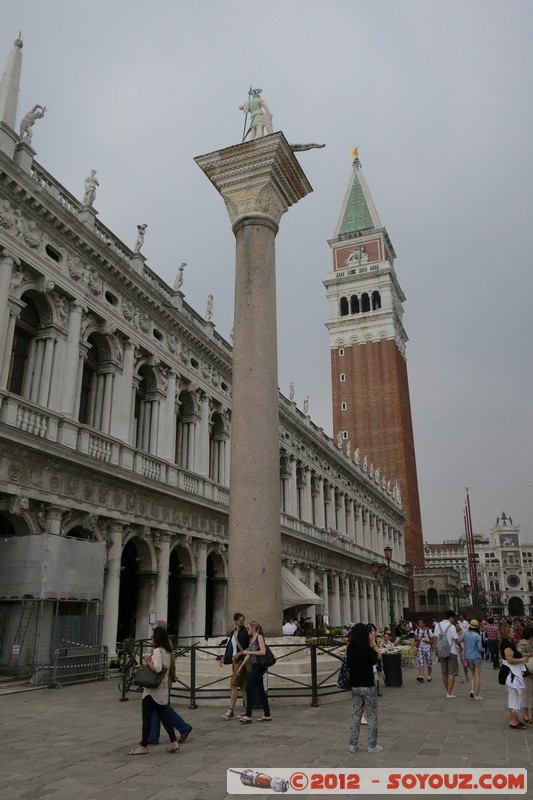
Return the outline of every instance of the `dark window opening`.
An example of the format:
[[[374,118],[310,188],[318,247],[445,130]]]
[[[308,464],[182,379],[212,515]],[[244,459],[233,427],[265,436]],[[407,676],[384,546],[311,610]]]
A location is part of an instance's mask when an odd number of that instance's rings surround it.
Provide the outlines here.
[[[379,291],[373,291],[372,294],[372,309],[375,310],[381,309],[381,300]]]
[[[350,299],[350,303],[351,311],[352,314],[357,314],[360,312],[360,308],[359,299],[356,295],[352,295]]]
[[[370,311],[370,301],[369,296],[367,293],[363,293],[361,300],[362,300],[362,312],[366,312]]]
[[[341,316],[345,316],[349,314],[348,305],[348,301],[346,297],[342,297],[340,300],[340,314]]]

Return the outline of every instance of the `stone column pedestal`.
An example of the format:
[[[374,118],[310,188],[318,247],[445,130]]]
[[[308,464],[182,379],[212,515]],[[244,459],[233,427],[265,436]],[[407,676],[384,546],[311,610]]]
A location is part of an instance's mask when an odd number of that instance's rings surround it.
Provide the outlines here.
[[[282,132],[271,135],[199,157],[194,159],[223,197],[236,239],[235,311],[233,353],[233,384],[229,540],[228,619],[238,610],[261,623],[267,635],[280,635],[282,623],[279,446],[279,394],[278,389],[275,266],[275,239],[281,217],[291,206],[312,190]]]

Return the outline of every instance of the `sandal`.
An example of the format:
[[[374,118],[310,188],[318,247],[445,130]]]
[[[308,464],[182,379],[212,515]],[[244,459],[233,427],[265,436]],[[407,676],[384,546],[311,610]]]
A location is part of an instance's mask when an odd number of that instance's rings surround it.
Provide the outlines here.
[[[166,752],[169,753],[175,753],[179,751],[179,746],[175,746],[177,747],[171,747],[167,748]]]
[[[259,718],[259,721],[272,721],[272,717],[270,716],[264,716]]]
[[[250,724],[252,723],[252,719],[251,717],[243,716],[241,717],[240,718],[240,722],[243,724]]]
[[[139,755],[148,754],[148,750],[146,749],[147,748],[143,749],[136,748],[131,750],[127,753],[130,755]]]

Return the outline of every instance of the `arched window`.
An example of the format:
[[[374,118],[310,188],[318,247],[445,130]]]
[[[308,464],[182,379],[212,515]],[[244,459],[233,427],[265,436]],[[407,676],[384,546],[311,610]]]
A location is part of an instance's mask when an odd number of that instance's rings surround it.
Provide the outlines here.
[[[15,327],[8,382],[8,391],[21,396],[29,396],[31,385],[31,377],[35,352],[35,338],[41,323],[38,309],[29,298],[25,298],[26,305],[22,311],[20,317],[17,321]]]
[[[155,395],[157,384],[152,368],[142,364],[138,373],[140,379],[135,394],[134,421],[134,430],[133,441],[136,447],[151,453],[156,453],[157,446],[158,405]]]
[[[360,309],[359,300],[357,295],[352,295],[350,299],[350,309],[352,314],[356,314],[359,313]]]
[[[176,449],[175,460],[178,465],[184,469],[193,470],[194,466],[195,439],[196,423],[198,416],[195,411],[195,407],[193,395],[187,391],[182,391],[179,396],[179,411],[177,415],[176,436]]]
[[[210,435],[210,479],[216,482],[227,486],[225,465],[226,463],[226,455],[227,435],[225,431],[223,416],[218,412],[214,412],[211,418]]]
[[[348,306],[348,299],[345,297],[341,297],[340,300],[340,316],[344,316],[348,315],[349,311]]]
[[[376,310],[381,309],[381,299],[379,291],[376,290],[372,292],[372,310]]]
[[[89,337],[90,348],[84,361],[82,376],[78,421],[83,424],[91,424],[91,411],[94,411],[94,391],[96,380],[96,375],[99,359],[99,354],[97,346],[93,340]]]
[[[436,589],[432,587],[433,588],[429,588],[427,592],[427,596],[428,606],[438,606],[438,596],[437,591]]]
[[[363,293],[361,298],[362,304],[362,312],[366,312],[370,311],[370,301],[369,296],[367,293]]]

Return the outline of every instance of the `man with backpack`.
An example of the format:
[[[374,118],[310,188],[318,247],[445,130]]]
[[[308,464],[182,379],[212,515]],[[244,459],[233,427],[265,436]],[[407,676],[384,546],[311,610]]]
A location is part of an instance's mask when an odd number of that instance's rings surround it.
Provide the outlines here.
[[[436,649],[440,664],[443,683],[446,691],[446,699],[452,699],[457,696],[453,693],[455,678],[458,674],[458,658],[460,655],[460,645],[458,641],[458,636],[455,624],[457,616],[456,612],[448,609],[443,620],[435,625],[434,632],[436,639]]]

